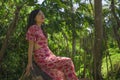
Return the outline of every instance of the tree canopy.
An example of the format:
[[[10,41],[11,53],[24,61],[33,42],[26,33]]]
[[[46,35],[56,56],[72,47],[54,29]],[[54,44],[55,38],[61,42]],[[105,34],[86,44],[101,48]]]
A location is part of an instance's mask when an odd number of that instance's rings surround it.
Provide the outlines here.
[[[102,0],[45,0],[40,4],[38,4],[38,0],[1,0],[0,3],[0,80],[17,80],[21,75],[27,64],[27,55],[28,43],[25,39],[25,35],[27,30],[26,24],[27,26],[27,19],[30,12],[35,9],[39,9],[42,10],[45,15],[45,19],[44,28],[48,35],[48,43],[49,47],[54,54],[58,56],[64,56],[72,58],[73,61],[75,65],[76,73],[79,78],[87,78],[91,80],[97,80],[94,76],[103,78],[105,80],[119,80],[120,78],[120,0],[104,0],[103,4],[98,2],[102,2]],[[95,71],[95,67],[99,68],[96,68],[97,74]],[[100,10],[100,15],[99,13]],[[96,65],[95,63],[96,60]]]

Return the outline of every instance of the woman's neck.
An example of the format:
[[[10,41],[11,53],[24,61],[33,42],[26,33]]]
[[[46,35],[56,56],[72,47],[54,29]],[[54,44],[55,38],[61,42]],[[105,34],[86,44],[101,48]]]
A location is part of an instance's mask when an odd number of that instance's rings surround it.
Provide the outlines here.
[[[37,26],[41,27],[42,23],[37,23],[36,22]]]

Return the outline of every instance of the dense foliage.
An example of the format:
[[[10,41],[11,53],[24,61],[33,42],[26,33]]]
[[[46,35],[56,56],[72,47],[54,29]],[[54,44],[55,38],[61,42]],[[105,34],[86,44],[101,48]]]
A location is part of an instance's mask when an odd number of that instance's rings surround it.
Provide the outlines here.
[[[81,78],[88,78],[91,80],[93,79],[93,58],[94,34],[95,30],[93,29],[95,28],[94,23],[94,9],[93,2],[90,0],[44,0],[41,5],[37,3],[37,0],[1,0],[0,3],[0,44],[1,50],[4,43],[5,39],[9,39],[7,41],[7,46],[4,53],[2,61],[0,61],[0,80],[17,80],[21,75],[27,64],[27,55],[28,43],[25,39],[25,34],[27,30],[26,26],[28,15],[32,10],[37,8],[41,9],[44,13],[46,18],[45,21],[44,28],[48,35],[48,41],[50,49],[52,50],[55,55],[62,56],[71,57],[75,65],[76,72],[78,77]],[[115,14],[116,14],[118,19],[114,18],[114,14],[111,8],[111,4],[112,0],[105,0],[106,4],[104,2],[103,7],[103,20],[104,34],[103,49],[102,70],[101,70],[103,78],[106,80],[119,80],[120,78],[120,47],[118,39],[120,35],[120,28],[116,26],[118,26],[118,22],[120,23],[118,20],[119,18],[120,20],[120,4],[119,0],[114,0],[115,6]],[[17,14],[18,11],[18,21],[15,17]],[[14,24],[12,23],[16,24],[10,30],[10,27]],[[9,37],[6,38],[7,32],[9,36]],[[0,55],[1,57],[1,52]]]

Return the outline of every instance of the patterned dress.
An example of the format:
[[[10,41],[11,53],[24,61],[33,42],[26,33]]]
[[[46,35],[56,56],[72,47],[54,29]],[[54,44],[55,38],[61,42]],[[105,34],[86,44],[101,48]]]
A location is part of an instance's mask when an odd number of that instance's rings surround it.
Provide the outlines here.
[[[26,40],[31,40],[38,44],[39,46],[40,44],[40,48],[36,50],[33,50],[34,56],[34,60],[40,68],[44,71],[54,80],[65,80],[65,76],[67,80],[78,80],[77,76],[76,76],[73,63],[71,59],[66,57],[63,57],[55,56],[49,48],[47,43],[47,39],[44,35],[42,31],[41,27],[40,27],[36,25],[33,25],[29,27],[27,32],[26,35]]]

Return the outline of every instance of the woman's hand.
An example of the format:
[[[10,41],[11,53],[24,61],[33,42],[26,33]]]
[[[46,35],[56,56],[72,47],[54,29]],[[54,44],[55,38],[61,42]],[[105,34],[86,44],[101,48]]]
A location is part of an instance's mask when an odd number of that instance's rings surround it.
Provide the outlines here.
[[[28,76],[29,76],[30,72],[31,69],[32,71],[33,67],[32,63],[30,64],[28,64],[26,68],[26,72],[25,75]]]

